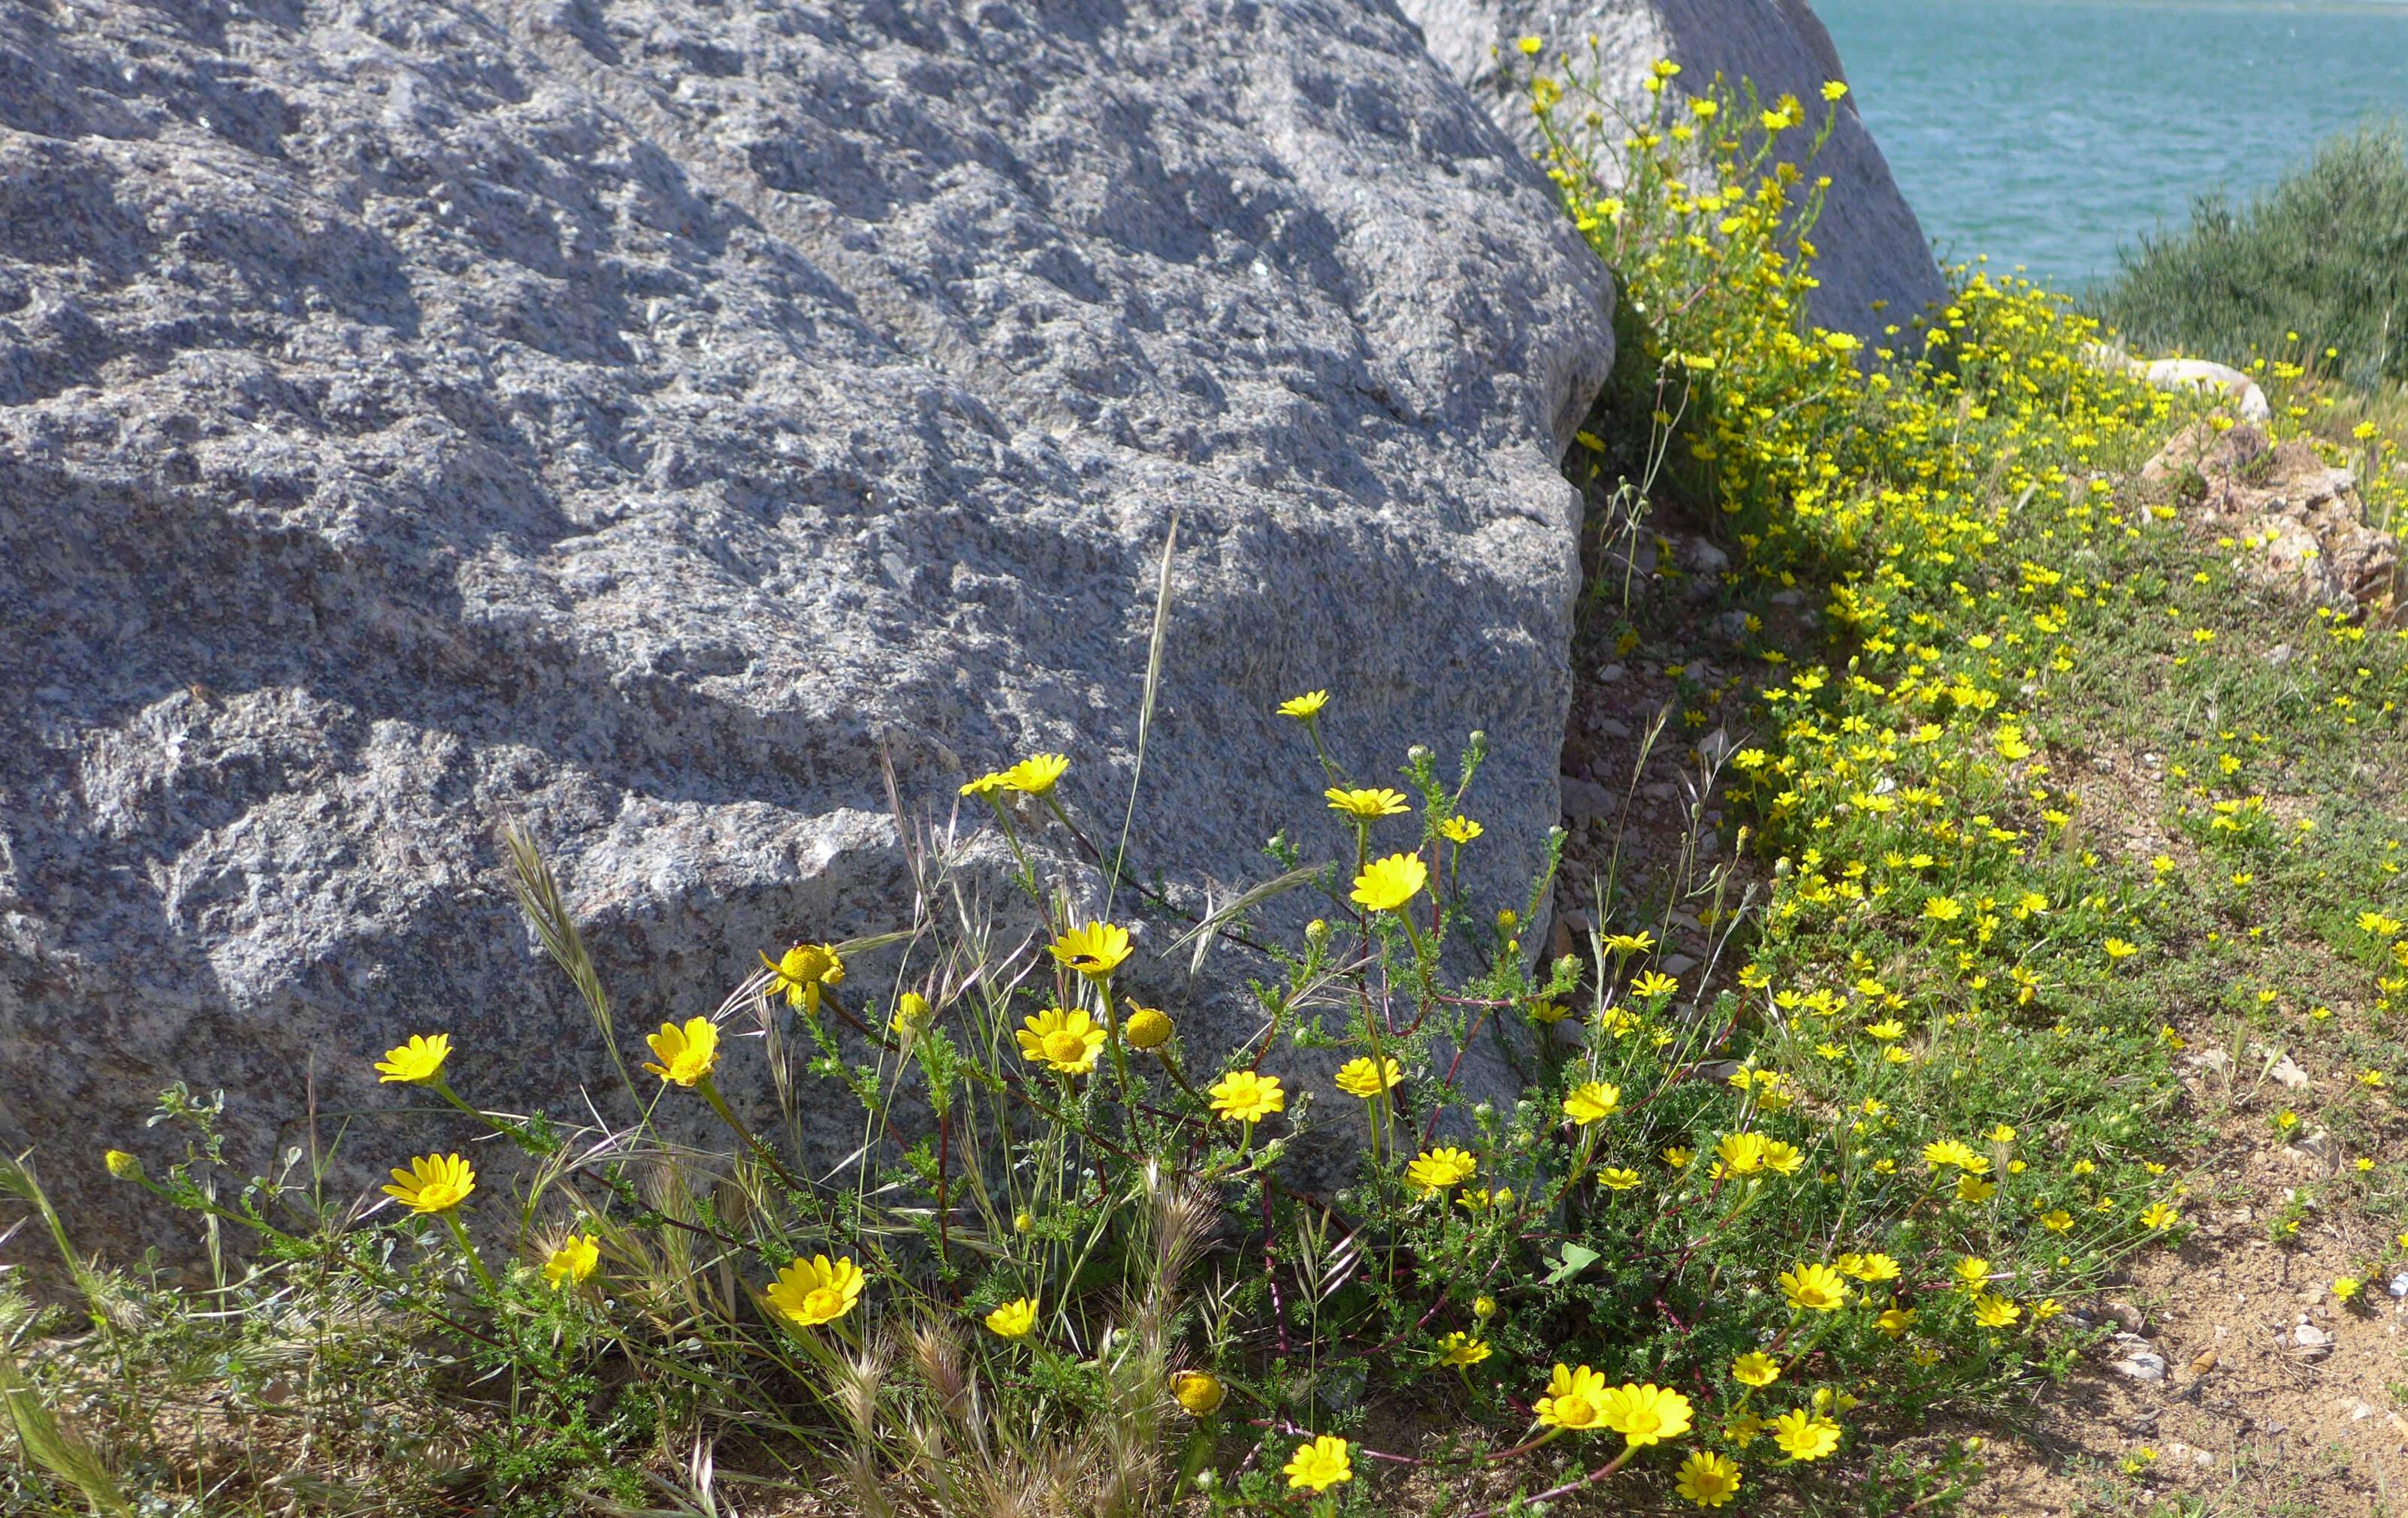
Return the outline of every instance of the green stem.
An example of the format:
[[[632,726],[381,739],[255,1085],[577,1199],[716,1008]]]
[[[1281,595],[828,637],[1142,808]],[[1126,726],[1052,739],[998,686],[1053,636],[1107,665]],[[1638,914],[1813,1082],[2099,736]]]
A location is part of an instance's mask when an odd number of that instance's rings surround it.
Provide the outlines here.
[[[706,1075],[697,1081],[695,1088],[718,1116],[778,1177],[791,1190],[799,1193],[810,1189],[788,1171],[774,1153],[736,1118],[717,1090],[713,1080]]]
[[[447,1209],[439,1215],[449,1229],[479,1281],[489,1296],[499,1296],[495,1280],[470,1241],[464,1225],[458,1218],[456,1209]]]

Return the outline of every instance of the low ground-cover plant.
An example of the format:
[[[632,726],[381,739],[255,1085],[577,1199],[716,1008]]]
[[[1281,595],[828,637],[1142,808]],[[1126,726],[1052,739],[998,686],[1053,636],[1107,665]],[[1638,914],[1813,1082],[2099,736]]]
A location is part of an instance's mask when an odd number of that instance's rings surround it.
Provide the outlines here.
[[[1626,653],[1662,628],[1628,596],[1639,534],[1666,512],[1704,520],[1733,555],[1706,614],[1733,620],[1754,673],[1664,716],[1727,810],[1723,867],[1679,872],[1670,899],[1610,873],[1574,955],[1537,957],[1554,880],[1510,902],[1466,899],[1455,866],[1479,848],[1479,738],[1451,766],[1417,748],[1391,774],[1346,775],[1328,757],[1345,691],[1293,698],[1296,823],[1275,838],[1265,887],[1158,950],[1126,933],[1132,912],[1172,938],[1182,926],[1135,871],[1047,876],[1039,858],[1103,858],[1112,824],[1068,756],[1032,755],[962,788],[1015,869],[1005,882],[972,875],[973,830],[900,819],[917,889],[877,939],[775,945],[713,1016],[624,1037],[543,860],[513,839],[522,905],[626,1072],[607,1125],[480,1109],[471,1035],[433,1027],[378,1064],[394,1092],[455,1112],[461,1144],[395,1163],[382,1198],[332,1196],[309,1145],[258,1178],[214,1140],[215,1102],[170,1092],[154,1136],[187,1141],[111,1167],[208,1222],[220,1263],[212,1290],[88,1265],[51,1218],[76,1305],[44,1309],[0,1284],[0,1386],[26,1459],[0,1489],[24,1507],[760,1511],[834,1477],[861,1512],[1390,1511],[1403,1497],[1461,1515],[1588,1493],[1710,1509],[1775,1489],[1879,1512],[1944,1507],[1979,1469],[1973,1442],[1926,1436],[1935,1415],[1975,1417],[2022,1404],[2083,1347],[2059,1307],[2186,1228],[2175,1024],[2199,1010],[2170,951],[2230,928],[2172,862],[2102,857],[2061,766],[2075,714],[2115,702],[2133,658],[2196,700],[2215,647],[2177,512],[2117,480],[2193,409],[2081,362],[2096,327],[2044,292],[1959,270],[1955,302],[1870,344],[1808,323],[1815,183],[1773,149],[1836,107],[1682,82],[1662,64],[1648,120],[1622,122],[1575,66],[1531,79],[1566,208],[1625,282],[1624,365],[1578,455],[1625,550],[1587,612]],[[1235,1051],[1189,1045],[1179,1010],[1130,998],[1134,954],[1182,959],[1207,935],[1253,956],[1264,1033]],[[2273,827],[2233,780],[2247,758],[2176,803],[2227,879],[2306,869],[2301,830]],[[2316,627],[2336,665],[2314,722],[2396,724],[2397,641],[2328,616]],[[798,1112],[836,1100],[858,1110],[860,1146],[833,1170],[806,1168]],[[2342,924],[2364,972],[2392,995],[2397,934]],[[1286,1163],[1308,1147],[1354,1153],[1352,1174],[1324,1191]],[[1312,925],[1283,938],[1260,911],[1273,893],[1318,895]],[[2371,842],[2351,909],[2402,914]],[[1518,1096],[1466,1090],[1467,1051],[1521,1070]],[[1703,951],[1674,965],[1674,923]]]

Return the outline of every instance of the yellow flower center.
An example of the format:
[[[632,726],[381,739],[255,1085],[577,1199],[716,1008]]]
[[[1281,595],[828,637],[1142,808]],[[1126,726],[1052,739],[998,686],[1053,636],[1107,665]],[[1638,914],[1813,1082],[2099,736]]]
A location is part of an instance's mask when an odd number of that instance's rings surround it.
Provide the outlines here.
[[[1085,1042],[1082,1037],[1069,1031],[1057,1029],[1045,1035],[1042,1040],[1042,1047],[1048,1059],[1055,1063],[1069,1064],[1079,1063],[1085,1055]]]
[[[810,1291],[804,1299],[804,1315],[817,1322],[826,1322],[841,1315],[847,1308],[843,1293],[832,1286],[823,1286]]]
[[[429,1212],[446,1210],[465,1200],[466,1191],[448,1181],[437,1181],[425,1185],[419,1190],[416,1206],[418,1210]]]
[[[1663,1427],[1662,1418],[1651,1408],[1643,1408],[1634,1412],[1625,1432],[1627,1439],[1634,1444],[1656,1437]]]
[[[1576,1395],[1569,1395],[1553,1399],[1553,1411],[1556,1422],[1563,1426],[1576,1428],[1590,1426],[1597,1419],[1597,1411],[1588,1400]]]

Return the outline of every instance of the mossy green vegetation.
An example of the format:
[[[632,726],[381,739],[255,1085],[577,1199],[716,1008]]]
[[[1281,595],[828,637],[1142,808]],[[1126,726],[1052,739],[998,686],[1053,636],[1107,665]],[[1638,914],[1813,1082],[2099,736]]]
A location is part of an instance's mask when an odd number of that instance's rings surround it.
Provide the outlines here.
[[[50,1307],[0,1282],[1,1383],[24,1458],[0,1477],[0,1498],[29,1511],[805,1511],[825,1499],[866,1513],[1519,1511],[1541,1496],[1706,1509],[1774,1497],[1829,1511],[1942,1511],[1981,1479],[1984,1439],[2071,1371],[2093,1336],[2067,1310],[2143,1253],[2180,1245],[2195,1207],[2180,1053],[2298,1018],[2384,1084],[2400,1067],[2386,1024],[2404,975],[2398,776],[2408,648],[2386,627],[2260,600],[2132,471],[2175,427],[2211,413],[2084,363],[2098,326],[2048,292],[1960,269],[1953,303],[1866,343],[1808,323],[1815,181],[1771,150],[1832,108],[1658,73],[1656,113],[1622,122],[1561,59],[1530,79],[1568,214],[1620,272],[1628,316],[1622,369],[1579,451],[1609,550],[1673,511],[1708,523],[1731,557],[1702,614],[1734,619],[1749,673],[1663,713],[1653,741],[1685,751],[1725,828],[1661,874],[1598,881],[1598,918],[1571,955],[1536,956],[1554,866],[1513,901],[1468,900],[1454,866],[1478,848],[1483,739],[1350,776],[1327,757],[1345,691],[1297,695],[1291,825],[1272,841],[1266,881],[1168,951],[1251,954],[1265,1033],[1238,1051],[1187,1047],[1178,1013],[1125,995],[1134,868],[1082,910],[1024,845],[1110,838],[1124,798],[1092,795],[1073,756],[1031,756],[964,787],[1020,865],[1012,932],[933,844],[910,856],[919,888],[878,938],[774,947],[713,1019],[624,1034],[540,857],[514,846],[522,905],[628,1073],[609,1130],[480,1110],[472,1041],[375,1051],[397,1100],[455,1111],[467,1161],[423,1155],[375,1210],[324,1191],[322,1156],[305,1143],[263,1176],[216,1144],[214,1106],[178,1090],[115,1169],[208,1228],[212,1282],[89,1264],[52,1219],[68,1290]],[[2180,847],[2136,854],[2079,782],[2094,754],[2147,747],[2163,760],[2158,822]],[[1602,553],[1584,636],[1642,650],[1702,612],[1653,601]],[[864,1144],[830,1174],[802,1167],[793,1113],[833,1099],[859,1104]],[[766,1065],[774,1105],[740,1111],[717,1082],[737,1061]],[[1308,1146],[1353,1152],[1352,1175],[1325,1190],[1289,1164]],[[1518,1096],[1467,1090],[1465,1050],[1520,1070]],[[2277,950],[2301,933],[2332,949],[2310,980]],[[1309,896],[1312,924],[1282,936],[1263,908]],[[713,1147],[652,1124],[662,1110],[718,1124]],[[2313,393],[2277,386],[2286,426],[2316,410]],[[2278,624],[2293,656],[2277,670],[2254,649]],[[2367,1205],[2398,1206],[2383,1158]],[[2367,1010],[2329,1031],[2316,1006]]]

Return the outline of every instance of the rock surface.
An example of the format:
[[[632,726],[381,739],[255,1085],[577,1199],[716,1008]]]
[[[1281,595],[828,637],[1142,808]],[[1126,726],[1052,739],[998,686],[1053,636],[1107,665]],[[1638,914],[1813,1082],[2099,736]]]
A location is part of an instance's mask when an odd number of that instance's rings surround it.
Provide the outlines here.
[[[2129,356],[2119,348],[2100,342],[2084,345],[2083,355],[2089,364],[2107,372],[2121,372],[2133,379],[2160,389],[2196,394],[2215,393],[2234,400],[2242,421],[2262,422],[2271,420],[2272,408],[2261,388],[2243,371],[2211,361],[2172,358],[2148,361]]]
[[[907,911],[881,755],[891,755],[906,811],[942,818],[962,778],[1041,748],[1072,753],[1068,803],[1116,823],[1129,772],[1155,564],[1173,511],[1182,512],[1165,684],[1132,852],[1179,881],[1259,879],[1259,841],[1285,822],[1313,849],[1340,843],[1282,696],[1326,685],[1339,756],[1383,780],[1410,744],[1491,734],[1474,889],[1516,895],[1555,821],[1578,504],[1556,462],[1611,362],[1610,284],[1524,158],[1384,7],[1297,3],[533,1],[472,7],[411,0],[95,0],[0,10],[0,1143],[30,1144],[80,1236],[102,1242],[133,1213],[97,1169],[105,1143],[172,1157],[140,1118],[169,1079],[225,1089],[241,1164],[296,1134],[311,1076],[321,1112],[399,1106],[366,1082],[366,1060],[411,1031],[455,1032],[459,1086],[486,1102],[563,1104],[607,1068],[582,1012],[532,951],[505,890],[496,831],[523,822],[552,852],[619,1003],[622,1031],[710,1010],[766,945],[885,929]],[[1254,1032],[1231,1006],[1167,987],[1197,1046]],[[368,1123],[348,1151],[381,1162],[417,1136]]]
[[[1540,36],[1557,77],[1567,51],[1583,73],[1590,69],[1589,41],[1594,37],[1607,93],[1630,120],[1643,117],[1649,100],[1641,86],[1656,60],[1669,57],[1684,68],[1677,86],[1699,90],[1718,73],[1732,82],[1750,79],[1766,101],[1794,93],[1820,122],[1822,85],[1846,79],[1829,35],[1806,0],[1399,0],[1405,12],[1422,27],[1431,50],[1534,153],[1544,146],[1528,104],[1499,60],[1520,61],[1513,45],[1523,36]],[[1832,178],[1822,216],[1809,237],[1819,251],[1812,316],[1826,326],[1872,337],[1948,294],[1926,236],[1851,101],[1842,101],[1832,138],[1814,161],[1814,172]]]
[[[2327,465],[2311,442],[2298,437],[2272,444],[2263,432],[2243,422],[2221,431],[2204,421],[2183,430],[2143,466],[2143,482],[2176,494],[2201,532],[2238,542],[2234,568],[2254,582],[2291,598],[2347,614],[2396,603],[2400,556],[2396,537],[2368,525],[2353,470]],[[2296,1089],[2306,1086],[2306,1078],[2286,1057],[2275,1076]]]

